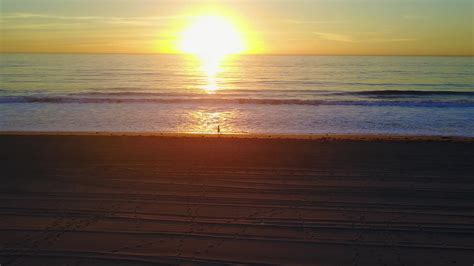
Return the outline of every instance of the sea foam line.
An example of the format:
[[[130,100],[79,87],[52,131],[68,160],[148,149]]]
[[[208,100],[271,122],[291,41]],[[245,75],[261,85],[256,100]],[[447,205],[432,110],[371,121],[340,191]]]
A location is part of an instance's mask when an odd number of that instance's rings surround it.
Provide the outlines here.
[[[15,103],[40,103],[61,104],[66,103],[89,104],[104,104],[132,103],[165,104],[245,104],[268,105],[345,105],[368,106],[402,106],[425,107],[474,107],[474,100],[441,101],[427,100],[416,100],[412,99],[406,100],[329,100],[303,99],[288,99],[244,98],[226,98],[204,97],[174,98],[170,97],[162,98],[118,98],[96,97],[68,97],[46,96],[37,97],[33,96],[21,96],[17,97],[0,97],[0,104]]]

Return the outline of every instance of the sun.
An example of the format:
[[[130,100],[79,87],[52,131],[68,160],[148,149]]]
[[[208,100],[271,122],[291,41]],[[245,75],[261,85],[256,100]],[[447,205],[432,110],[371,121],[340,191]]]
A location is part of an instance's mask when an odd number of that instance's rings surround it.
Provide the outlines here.
[[[180,46],[180,50],[185,53],[196,55],[205,61],[218,61],[227,55],[240,53],[246,49],[241,35],[235,26],[231,22],[230,20],[220,16],[200,16],[186,29],[182,32],[182,36]]]

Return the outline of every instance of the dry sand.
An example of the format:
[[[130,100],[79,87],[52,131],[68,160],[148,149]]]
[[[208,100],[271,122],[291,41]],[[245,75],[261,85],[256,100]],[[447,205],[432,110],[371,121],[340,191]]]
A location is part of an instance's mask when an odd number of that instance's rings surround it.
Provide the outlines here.
[[[0,265],[134,265],[216,263],[304,264],[315,265],[472,265],[474,261],[474,147],[473,139],[358,136],[274,136],[268,139],[261,136],[229,136],[181,135],[147,136],[111,134],[27,134],[5,133],[0,136],[1,183],[0,188]]]

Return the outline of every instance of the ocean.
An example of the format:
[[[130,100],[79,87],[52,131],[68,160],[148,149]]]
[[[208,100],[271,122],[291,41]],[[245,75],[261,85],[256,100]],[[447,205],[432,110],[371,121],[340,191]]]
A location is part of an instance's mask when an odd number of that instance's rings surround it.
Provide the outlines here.
[[[0,59],[0,131],[67,131],[170,132],[214,133],[219,124],[222,133],[336,134],[395,134],[420,135],[474,136],[474,57],[354,56],[296,56],[242,55],[225,58],[217,65],[210,66],[191,56],[183,55],[148,55],[20,54],[1,54]]]

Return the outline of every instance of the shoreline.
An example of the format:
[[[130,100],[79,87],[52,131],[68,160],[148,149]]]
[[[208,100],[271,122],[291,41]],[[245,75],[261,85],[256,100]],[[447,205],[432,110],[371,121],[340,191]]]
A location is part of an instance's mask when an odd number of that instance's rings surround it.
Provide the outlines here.
[[[425,135],[395,134],[334,134],[330,133],[326,134],[290,134],[270,133],[266,134],[262,133],[202,133],[184,132],[180,133],[170,132],[130,132],[94,131],[0,131],[0,136],[103,136],[124,136],[176,138],[220,138],[259,139],[285,139],[302,140],[325,141],[445,141],[468,142],[474,142],[474,137],[463,136]]]

